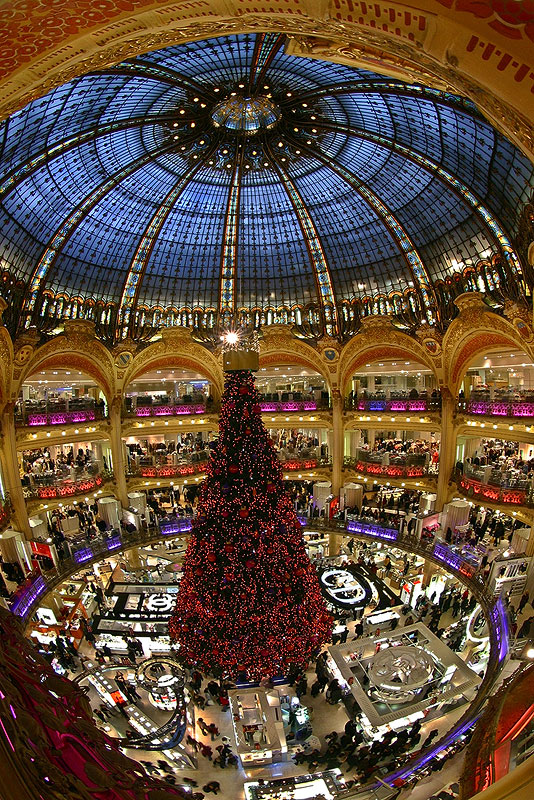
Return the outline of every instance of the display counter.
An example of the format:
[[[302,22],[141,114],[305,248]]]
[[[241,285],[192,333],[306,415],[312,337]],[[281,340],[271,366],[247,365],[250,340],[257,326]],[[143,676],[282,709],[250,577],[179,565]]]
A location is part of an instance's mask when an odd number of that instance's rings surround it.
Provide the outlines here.
[[[315,800],[320,797],[326,800],[335,800],[346,788],[343,775],[338,768],[324,772],[268,781],[261,784],[251,781],[244,784],[246,800],[289,800]]]
[[[105,619],[117,619],[133,621],[156,621],[169,619],[174,609],[179,588],[178,583],[156,583],[152,584],[136,583],[112,583],[107,591],[110,608],[105,615]]]
[[[321,587],[329,602],[337,606],[353,609],[354,608],[363,608],[371,600],[371,591],[367,581],[364,581],[357,577],[348,570],[337,567],[328,568],[321,572],[319,578]]]
[[[391,630],[397,627],[400,619],[400,614],[394,610],[384,610],[368,615],[365,619],[365,623],[366,633],[371,634],[375,634],[377,630],[383,631],[387,630]]]
[[[104,632],[102,626],[107,621],[99,621],[94,631],[97,635],[95,646],[96,649],[101,649],[106,643],[113,652],[119,655],[125,655],[127,652],[127,645],[124,637],[132,633],[140,640],[143,648],[144,655],[148,657],[154,654],[164,654],[170,652],[172,648],[170,639],[166,632],[166,625],[157,626],[162,629],[158,632],[146,630],[139,630],[140,624],[132,625],[122,622],[125,627],[123,633],[115,627],[108,628],[108,632]],[[121,623],[110,623],[112,625],[120,625]]]
[[[303,533],[304,539],[309,556],[312,558],[316,556],[320,558],[328,556],[329,550],[329,540],[327,535],[323,532],[320,533],[315,531],[304,531]]]
[[[414,714],[437,709],[443,714],[448,707],[457,707],[466,701],[465,692],[479,684],[480,678],[456,653],[451,650],[421,622],[379,636],[360,639],[349,643],[328,647],[327,666],[330,676],[338,680],[348,703],[355,700],[361,712],[362,725],[371,729],[373,739],[377,730],[396,721],[413,719]]]
[[[232,690],[228,692],[235,736],[237,753],[241,760],[244,767],[274,763],[288,760],[288,753],[279,695],[275,690],[268,691],[258,688]]]

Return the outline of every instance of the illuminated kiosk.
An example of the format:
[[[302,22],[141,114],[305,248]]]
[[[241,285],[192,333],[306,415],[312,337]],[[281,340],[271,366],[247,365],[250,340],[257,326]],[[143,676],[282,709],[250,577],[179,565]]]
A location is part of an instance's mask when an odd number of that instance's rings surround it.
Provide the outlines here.
[[[339,767],[319,773],[275,779],[261,784],[255,781],[246,782],[244,786],[246,800],[289,800],[317,800],[322,797],[326,800],[333,800],[346,790],[345,779]]]
[[[377,638],[370,637],[329,648],[327,664],[332,676],[338,679],[346,694],[346,700],[362,710],[362,725],[371,738],[385,726],[395,729],[404,727],[407,721],[421,716],[427,712],[434,718],[468,701],[464,694],[479,684],[481,679],[472,669],[421,622],[390,632]]]
[[[371,598],[371,591],[369,585],[365,586],[363,581],[346,569],[336,568],[328,568],[321,573],[319,577],[320,583],[324,593],[329,601],[336,605],[347,608],[364,608],[369,602]]]
[[[244,767],[274,763],[288,760],[288,749],[285,736],[279,694],[275,691],[267,691],[260,688],[247,688],[228,691],[230,709],[232,716],[237,753]]]

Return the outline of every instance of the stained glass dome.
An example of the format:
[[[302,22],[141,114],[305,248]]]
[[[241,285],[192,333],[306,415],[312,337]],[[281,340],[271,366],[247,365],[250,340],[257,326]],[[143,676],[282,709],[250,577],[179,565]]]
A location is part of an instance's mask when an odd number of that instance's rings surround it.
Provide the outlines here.
[[[211,116],[216,127],[224,127],[229,131],[239,134],[254,135],[260,131],[272,128],[277,122],[281,115],[280,109],[269,99],[263,96],[252,98],[232,93],[230,97],[222,101],[215,106]]]
[[[440,284],[500,252],[513,275],[522,271],[512,245],[520,209],[533,185],[533,167],[514,146],[495,131],[469,101],[447,93],[345,66],[290,54],[282,34],[254,34],[195,41],[147,54],[74,80],[37,99],[2,123],[0,173],[1,258],[5,276],[18,283],[22,325],[38,324],[47,317],[84,316],[108,323],[118,336],[132,335],[146,324],[193,324],[214,316],[247,313],[257,321],[300,321],[310,310],[323,312],[331,333],[355,306],[373,313],[420,308],[431,325],[439,314]]]

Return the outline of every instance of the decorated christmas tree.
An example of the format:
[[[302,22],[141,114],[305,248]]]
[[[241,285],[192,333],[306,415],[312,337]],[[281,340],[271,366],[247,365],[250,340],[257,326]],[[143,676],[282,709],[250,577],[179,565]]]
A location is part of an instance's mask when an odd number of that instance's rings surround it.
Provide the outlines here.
[[[170,637],[179,644],[179,655],[183,663],[205,671],[232,677],[245,673],[251,681],[286,673],[290,665],[304,666],[331,636],[332,620],[325,608],[315,571],[306,553],[302,532],[290,499],[283,486],[281,468],[261,418],[259,400],[252,373],[246,369],[227,373],[220,418],[220,431],[200,494],[175,611],[169,625]]]

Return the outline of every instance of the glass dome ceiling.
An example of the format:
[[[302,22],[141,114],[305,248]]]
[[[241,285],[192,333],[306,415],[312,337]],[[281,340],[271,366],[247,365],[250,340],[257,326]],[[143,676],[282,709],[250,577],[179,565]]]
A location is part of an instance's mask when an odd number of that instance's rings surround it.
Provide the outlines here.
[[[520,209],[532,185],[533,167],[513,145],[492,129],[470,102],[455,96],[349,67],[287,54],[283,35],[259,34],[218,38],[169,47],[71,81],[12,115],[2,126],[0,176],[1,257],[4,270],[24,286],[20,309],[25,326],[46,316],[80,316],[109,321],[122,337],[145,324],[191,324],[210,315],[232,316],[244,309],[262,321],[300,321],[307,309],[323,309],[329,331],[335,333],[345,308],[360,303],[383,312],[414,297],[432,324],[440,310],[435,284],[495,253],[503,253],[511,272],[521,272],[511,243]],[[387,299],[386,306],[376,305],[376,296]]]

